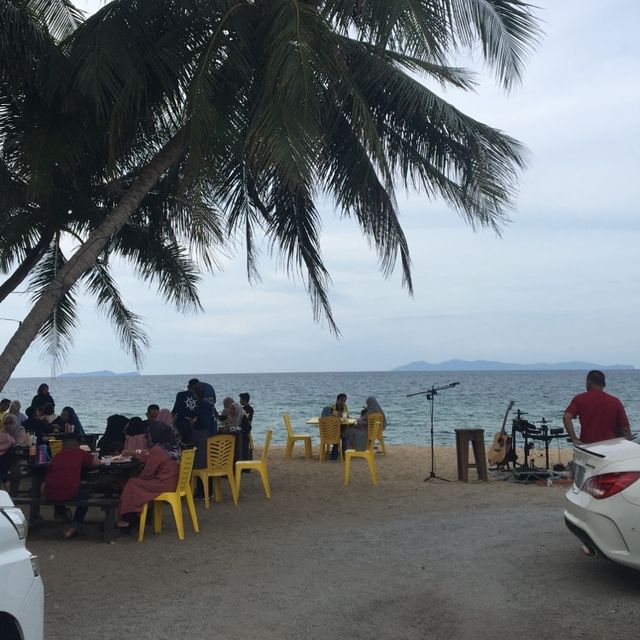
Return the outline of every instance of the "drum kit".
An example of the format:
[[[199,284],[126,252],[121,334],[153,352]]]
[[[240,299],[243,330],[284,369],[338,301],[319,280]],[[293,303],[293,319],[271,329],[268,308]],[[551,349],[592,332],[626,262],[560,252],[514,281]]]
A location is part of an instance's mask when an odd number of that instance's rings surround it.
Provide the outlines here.
[[[524,418],[527,414],[518,409],[512,421],[511,444],[508,454],[501,466],[509,469],[509,464],[513,464],[514,472],[520,475],[524,474],[528,476],[535,474],[539,477],[548,477],[550,468],[549,448],[553,440],[556,438],[559,452],[561,439],[566,439],[567,435],[563,427],[557,428],[552,427],[550,421],[543,417],[538,423],[532,423]],[[544,468],[536,467],[535,460],[537,456],[533,453],[536,447],[543,448],[545,464]],[[524,453],[524,463],[518,463],[517,448],[521,448]],[[554,465],[554,470],[559,470],[560,465],[564,468],[559,459],[558,464]],[[522,445],[518,445],[518,438],[522,438]]]

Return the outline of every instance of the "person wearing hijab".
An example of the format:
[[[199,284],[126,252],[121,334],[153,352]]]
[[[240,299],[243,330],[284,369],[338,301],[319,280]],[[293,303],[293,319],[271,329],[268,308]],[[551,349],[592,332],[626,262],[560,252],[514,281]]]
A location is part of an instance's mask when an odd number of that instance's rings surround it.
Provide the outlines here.
[[[7,430],[6,425],[3,421],[4,430],[0,430],[0,486],[2,486],[2,477],[9,471],[13,464],[14,458],[12,447],[16,444],[16,440]],[[16,419],[15,417],[8,414],[5,417]]]
[[[74,409],[69,406],[67,406],[62,409],[60,415],[51,423],[57,426],[60,431],[64,433],[72,433],[76,435],[81,435],[85,433],[84,429]]]
[[[117,513],[117,526],[122,529],[130,528],[132,516],[140,513],[144,505],[162,493],[176,490],[179,474],[179,465],[180,449],[176,442],[173,428],[160,422],[154,422],[149,427],[149,435],[151,447],[148,452],[142,452],[133,456],[145,464],[139,476],[128,479],[121,495]]]
[[[49,388],[47,384],[44,383],[39,386],[37,390],[37,394],[33,398],[30,406],[35,410],[39,408],[43,408],[46,404],[51,404],[53,409],[55,409],[55,401],[53,397],[49,394]]]
[[[192,439],[196,447],[196,451],[194,463],[194,468],[199,469],[206,468],[207,464],[207,438],[217,434],[217,427],[215,417],[215,408],[216,396],[214,388],[210,384],[203,382],[198,382],[193,388],[197,403],[196,406],[196,418],[193,424],[193,434]]]
[[[125,429],[125,438],[122,453],[122,455],[133,455],[137,452],[148,451],[149,447],[149,443],[147,431],[144,423],[142,419],[138,417],[132,417],[129,421]]]
[[[159,411],[156,420],[169,426],[173,426],[173,417],[171,412],[168,408],[164,408]]]
[[[347,440],[348,448],[359,450],[365,450],[368,442],[368,415],[374,413],[382,413],[383,417],[382,426],[383,431],[386,427],[386,418],[376,398],[371,396],[366,399],[365,406],[355,425],[347,428],[344,432],[344,436]]]
[[[21,411],[21,404],[18,400],[14,400],[11,404],[9,408],[8,413],[15,415],[20,423],[26,421],[28,417],[23,413]]]
[[[107,425],[104,433],[102,437],[97,443],[97,447],[100,452],[100,457],[120,452],[123,448],[125,440],[125,428],[130,420],[126,416],[115,414],[107,418]]]
[[[10,413],[6,413],[2,420],[3,431],[14,439],[17,444],[24,444],[25,442],[26,430],[20,423],[17,417]]]
[[[223,399],[223,411],[221,415],[224,419],[224,430],[234,432],[239,430],[241,426],[241,421],[244,414],[242,407],[239,403],[235,402],[230,396]]]

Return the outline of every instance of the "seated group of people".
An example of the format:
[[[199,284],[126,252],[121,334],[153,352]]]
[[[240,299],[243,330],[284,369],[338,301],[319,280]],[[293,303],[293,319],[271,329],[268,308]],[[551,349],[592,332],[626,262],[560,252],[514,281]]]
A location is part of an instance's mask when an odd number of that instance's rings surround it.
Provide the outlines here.
[[[100,455],[92,455],[80,447],[80,441],[74,433],[63,434],[63,450],[52,459],[45,481],[44,494],[49,500],[60,502],[56,515],[70,519],[64,506],[64,501],[83,500],[88,496],[81,481],[83,469],[103,464],[105,456],[122,455],[138,460],[142,467],[138,476],[129,478],[122,489],[117,515],[117,526],[121,529],[129,529],[146,503],[165,491],[174,491],[178,480],[180,454],[186,446],[197,446],[197,455],[194,468],[206,468],[206,438],[219,432],[229,432],[238,434],[237,459],[250,458],[251,452],[248,445],[254,411],[249,402],[249,393],[240,394],[239,404],[227,397],[223,402],[224,409],[219,415],[215,409],[215,393],[210,385],[191,379],[187,391],[178,393],[173,410],[162,409],[156,404],[147,406],[146,419],[113,415],[108,418],[105,433],[97,444]],[[80,532],[87,508],[79,505],[72,518],[71,525],[64,533],[65,538],[76,537]]]
[[[368,415],[375,413],[381,413],[383,417],[382,424],[382,429],[386,429],[386,417],[375,397],[369,396],[366,400],[364,406],[354,424],[346,426],[342,429],[341,435],[343,450],[351,449],[362,450],[366,449],[368,440]],[[323,407],[321,415],[324,417],[331,416],[335,416],[345,419],[350,417],[349,410],[347,406],[347,395],[344,393],[340,393],[333,404]],[[331,459],[337,459],[338,455],[338,447],[334,446],[331,453]]]
[[[74,409],[69,406],[65,406],[58,416],[55,411],[55,401],[49,392],[47,384],[41,384],[25,414],[21,412],[21,404],[18,400],[2,399],[0,403],[0,476],[4,475],[9,469],[13,462],[12,449],[15,445],[29,445],[31,435],[35,435],[38,446],[43,444],[43,436],[62,433],[84,434],[84,429]]]

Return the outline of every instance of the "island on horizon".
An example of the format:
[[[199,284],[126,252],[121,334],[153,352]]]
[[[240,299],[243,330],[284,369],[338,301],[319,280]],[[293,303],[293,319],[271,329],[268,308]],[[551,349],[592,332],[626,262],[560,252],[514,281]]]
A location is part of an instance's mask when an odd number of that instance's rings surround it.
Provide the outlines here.
[[[140,375],[137,371],[117,373],[112,371],[106,370],[100,370],[102,371],[82,372],[71,372],[59,374],[57,377],[62,378],[87,377],[125,377],[138,376]]]
[[[607,365],[578,361],[555,363],[537,363],[527,364],[480,360],[470,361],[454,359],[438,363],[431,363],[424,361],[416,361],[394,368],[391,372],[414,371],[536,371],[561,370],[565,371],[572,370],[590,370],[594,369],[607,370],[635,370],[635,366],[621,364]]]

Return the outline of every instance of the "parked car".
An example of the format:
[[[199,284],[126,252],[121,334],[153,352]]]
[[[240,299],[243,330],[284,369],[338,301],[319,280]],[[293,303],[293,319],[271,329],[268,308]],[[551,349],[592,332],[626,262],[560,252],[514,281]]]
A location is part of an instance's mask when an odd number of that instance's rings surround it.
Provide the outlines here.
[[[631,441],[621,438],[574,447],[574,483],[566,495],[565,521],[570,531],[576,535],[591,554],[600,555],[621,564],[640,569],[640,481],[640,441],[636,435]]]
[[[39,572],[38,559],[26,549],[27,521],[21,510],[15,506],[8,493],[0,490],[0,639],[5,640],[42,640],[44,623],[44,588]]]

